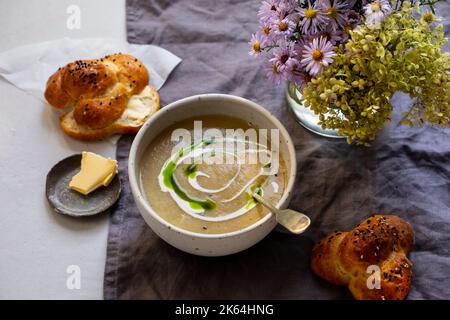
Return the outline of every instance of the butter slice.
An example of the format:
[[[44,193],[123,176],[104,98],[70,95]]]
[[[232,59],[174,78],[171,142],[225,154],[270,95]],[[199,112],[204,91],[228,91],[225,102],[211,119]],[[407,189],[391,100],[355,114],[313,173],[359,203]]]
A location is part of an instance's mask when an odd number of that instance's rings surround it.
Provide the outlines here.
[[[72,179],[69,185],[70,188],[83,194],[83,195],[87,195],[91,192],[102,186],[108,186],[118,171],[117,166],[117,160],[107,159],[101,156],[91,152],[82,152],[81,169]]]

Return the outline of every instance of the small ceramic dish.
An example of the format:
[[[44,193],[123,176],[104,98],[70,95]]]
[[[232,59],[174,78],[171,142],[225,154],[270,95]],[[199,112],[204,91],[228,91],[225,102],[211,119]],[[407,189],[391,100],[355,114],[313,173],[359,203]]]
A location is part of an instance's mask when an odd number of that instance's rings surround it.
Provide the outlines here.
[[[86,196],[69,188],[69,184],[73,176],[79,172],[81,163],[82,154],[76,154],[62,160],[55,165],[48,173],[46,181],[46,196],[50,204],[56,212],[76,217],[87,216],[98,214],[107,210],[116,202],[119,197],[121,189],[120,180],[117,174],[107,187],[101,187]]]
[[[140,182],[141,160],[147,147],[159,134],[172,125],[186,119],[210,115],[222,115],[235,117],[254,124],[257,128],[272,129],[279,129],[279,150],[286,164],[287,176],[287,181],[284,194],[275,206],[279,208],[286,208],[290,200],[296,176],[296,156],[293,144],[287,131],[281,123],[264,108],[255,103],[240,97],[222,94],[204,94],[186,98],[172,103],[163,108],[144,124],[135,138],[130,151],[128,167],[129,180],[133,197],[142,216],[155,233],[168,243],[179,249],[192,254],[207,256],[221,256],[235,253],[243,250],[255,244],[265,237],[277,224],[275,217],[271,213],[266,215],[255,223],[237,231],[219,234],[204,234],[187,231],[167,222],[158,215],[147,200],[142,190],[142,186]]]

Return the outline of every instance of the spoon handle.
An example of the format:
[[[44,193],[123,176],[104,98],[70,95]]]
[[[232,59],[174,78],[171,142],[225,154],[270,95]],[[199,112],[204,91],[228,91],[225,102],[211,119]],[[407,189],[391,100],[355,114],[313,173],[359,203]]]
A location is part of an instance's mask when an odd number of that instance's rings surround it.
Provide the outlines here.
[[[272,212],[275,214],[278,214],[279,210],[279,209],[276,208],[270,203],[261,196],[255,192],[253,192],[252,195],[256,200],[267,208]]]

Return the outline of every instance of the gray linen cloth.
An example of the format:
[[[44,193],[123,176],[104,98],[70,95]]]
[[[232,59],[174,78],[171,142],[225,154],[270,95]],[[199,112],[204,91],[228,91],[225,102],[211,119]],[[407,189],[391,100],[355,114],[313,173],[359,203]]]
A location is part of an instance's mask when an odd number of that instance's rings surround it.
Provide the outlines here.
[[[392,123],[381,132],[371,148],[346,145],[346,141],[322,138],[307,131],[296,122],[287,107],[284,95],[284,87],[274,87],[269,84],[259,63],[247,55],[249,35],[257,28],[257,11],[260,1],[228,0],[219,1],[199,0],[151,0],[145,1],[127,0],[128,42],[160,45],[184,59],[160,91],[162,105],[190,95],[215,92],[234,94],[257,102],[272,112],[284,124],[291,135],[297,152],[298,172],[291,208],[307,212],[313,220],[310,230],[301,236],[290,235],[278,228],[257,245],[243,252],[231,256],[216,258],[198,257],[184,253],[172,247],[156,236],[140,216],[132,199],[127,178],[127,158],[133,136],[125,136],[119,141],[117,151],[123,188],[121,197],[111,215],[104,285],[104,299],[346,299],[352,297],[346,288],[332,285],[312,274],[309,265],[311,247],[324,235],[335,230],[350,230],[365,217],[375,213],[393,213],[409,221],[415,229],[415,245],[410,257],[414,264],[412,286],[408,298],[413,299],[450,299],[450,130],[430,127],[412,129],[399,124],[401,111],[408,108],[412,102],[404,95],[398,94],[391,100],[396,108]],[[450,16],[450,5],[444,4],[438,8],[439,15]]]

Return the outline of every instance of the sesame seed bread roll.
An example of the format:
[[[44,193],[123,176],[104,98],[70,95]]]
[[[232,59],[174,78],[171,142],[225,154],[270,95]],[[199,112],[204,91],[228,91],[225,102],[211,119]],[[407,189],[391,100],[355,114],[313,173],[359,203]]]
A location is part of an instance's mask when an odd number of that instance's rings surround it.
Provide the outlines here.
[[[139,59],[127,54],[113,54],[97,60],[80,60],[70,63],[64,67],[59,69],[49,78],[44,95],[49,104],[58,109],[68,109],[66,113],[61,117],[60,124],[66,134],[81,140],[97,140],[106,138],[115,133],[135,133],[151,115],[159,109],[159,97],[157,91],[148,85],[150,77],[147,69]],[[136,103],[137,99],[141,103]]]
[[[375,215],[366,220],[349,232],[334,232],[323,239],[312,249],[311,268],[317,275],[330,282],[337,285],[347,285],[355,299],[372,300],[372,299],[393,300],[404,299],[407,295],[410,287],[412,275],[412,263],[407,257],[413,245],[413,229],[409,223],[394,215]],[[368,278],[375,274],[370,270],[369,266],[375,266],[379,268],[379,288]],[[368,280],[373,286],[368,285]]]

